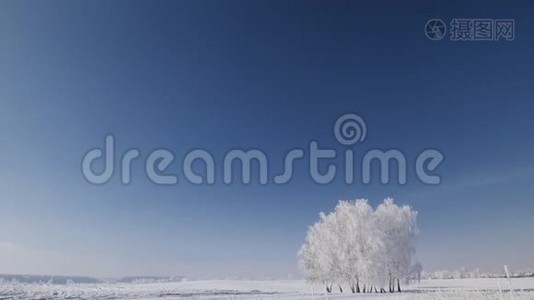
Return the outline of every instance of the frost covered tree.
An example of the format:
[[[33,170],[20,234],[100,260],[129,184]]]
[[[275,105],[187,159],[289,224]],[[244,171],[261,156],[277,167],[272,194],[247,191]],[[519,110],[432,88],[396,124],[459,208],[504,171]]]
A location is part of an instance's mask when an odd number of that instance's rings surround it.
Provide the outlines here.
[[[371,284],[378,284],[379,279],[373,270],[380,265],[378,253],[385,246],[376,232],[373,210],[366,200],[358,200],[356,201],[340,201],[335,211],[339,224],[338,239],[341,241],[338,248],[341,264],[339,268],[341,273],[339,277],[343,278],[349,285],[352,291],[360,292],[360,282],[367,282]]]
[[[398,291],[400,292],[400,280],[408,276],[411,264],[411,256],[415,253],[416,239],[418,232],[416,224],[417,213],[413,211],[409,206],[399,206],[394,203],[393,199],[388,198],[375,210],[376,220],[376,224],[382,240],[385,244],[385,250],[383,260],[385,262],[388,275],[388,286],[390,291],[394,291],[396,282]]]
[[[327,214],[321,213],[319,221],[309,228],[305,241],[298,254],[301,267],[306,271],[307,279],[313,282],[320,282],[324,284],[327,292],[331,292],[333,284],[337,283],[342,293],[342,284],[347,284],[353,293],[379,291],[384,293],[387,285],[389,292],[394,292],[395,282],[400,292],[400,280],[406,278],[409,274],[412,256],[415,251],[415,244],[417,235],[416,218],[417,214],[407,206],[398,207],[389,197],[375,210],[369,205],[367,200],[362,199],[351,201],[340,201],[333,212]]]
[[[411,271],[412,279],[417,282],[420,283],[422,275],[423,269],[423,267],[421,263],[419,262],[417,262],[412,266]]]
[[[327,215],[321,212],[319,221],[309,228],[305,243],[299,251],[300,262],[303,268],[308,269],[308,279],[314,282],[321,282],[325,285],[327,292],[331,292],[332,285],[338,274],[335,269],[338,267],[337,256],[335,245],[337,242],[334,235],[335,215],[331,214]]]

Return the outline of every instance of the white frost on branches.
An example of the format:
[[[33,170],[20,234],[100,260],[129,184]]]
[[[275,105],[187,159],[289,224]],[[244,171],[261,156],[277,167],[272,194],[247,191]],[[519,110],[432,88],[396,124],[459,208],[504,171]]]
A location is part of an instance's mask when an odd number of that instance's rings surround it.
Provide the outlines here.
[[[410,275],[412,257],[415,252],[416,240],[418,233],[416,221],[417,213],[408,206],[397,206],[392,199],[388,198],[374,210],[365,199],[350,201],[340,201],[333,212],[327,214],[321,213],[319,221],[309,228],[305,242],[299,252],[300,264],[306,272],[308,281],[324,283],[329,293],[335,282],[341,290],[343,285],[348,285],[353,292],[387,291],[392,292],[396,289],[400,292],[400,283]]]

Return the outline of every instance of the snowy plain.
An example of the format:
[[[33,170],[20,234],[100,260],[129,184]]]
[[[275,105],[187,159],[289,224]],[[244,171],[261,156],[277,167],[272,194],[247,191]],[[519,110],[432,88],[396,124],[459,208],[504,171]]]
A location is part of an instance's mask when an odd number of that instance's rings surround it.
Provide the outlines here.
[[[162,299],[251,299],[326,299],[322,288],[318,285],[313,286],[301,280],[200,280],[196,281],[169,282],[165,283],[98,283],[70,284],[0,283],[0,299],[141,299],[145,300]],[[328,299],[389,299],[393,300],[410,299],[534,299],[534,278],[515,278],[511,280],[512,292],[510,292],[509,283],[505,278],[494,278],[490,279],[466,279],[424,280],[417,284],[406,286],[402,293],[386,294],[363,294],[341,293],[336,289],[332,294],[328,295]]]

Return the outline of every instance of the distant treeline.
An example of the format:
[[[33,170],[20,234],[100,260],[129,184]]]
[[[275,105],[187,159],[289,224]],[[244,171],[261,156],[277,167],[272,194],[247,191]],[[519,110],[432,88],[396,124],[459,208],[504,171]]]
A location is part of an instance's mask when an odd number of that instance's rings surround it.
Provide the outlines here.
[[[442,270],[430,272],[423,272],[422,278],[427,279],[454,279],[477,278],[505,278],[507,273],[503,272],[499,273],[483,272],[478,269],[469,270],[462,268],[458,270]],[[534,277],[534,272],[530,271],[521,271],[519,272],[511,272],[509,277],[516,278]]]
[[[4,274],[0,274],[0,282],[5,282],[28,283],[57,284],[80,283],[100,283],[104,281],[96,278],[83,276],[71,276],[49,275],[26,275]]]
[[[8,274],[0,274],[0,283],[21,283],[44,284],[65,284],[84,283],[88,284],[93,283],[144,283],[167,282],[176,282],[181,281],[185,278],[181,276],[166,277],[160,276],[131,276],[114,279],[102,279],[85,276],[72,276],[50,275],[30,275]]]
[[[116,282],[125,283],[147,283],[166,282],[178,282],[183,280],[185,278],[182,276],[165,277],[159,276],[131,276],[127,277],[124,277],[117,280],[116,281]]]

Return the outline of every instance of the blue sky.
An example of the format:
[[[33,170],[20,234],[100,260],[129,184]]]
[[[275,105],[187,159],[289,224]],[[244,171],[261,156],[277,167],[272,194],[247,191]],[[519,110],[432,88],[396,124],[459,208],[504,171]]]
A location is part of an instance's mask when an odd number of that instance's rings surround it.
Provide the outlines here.
[[[417,257],[428,270],[466,266],[498,271],[505,263],[514,269],[533,268],[534,185],[533,96],[534,5],[526,1],[505,2],[344,2],[286,1],[261,2],[184,1],[176,2],[82,2],[75,1],[29,2],[2,1],[0,8],[0,272],[13,273],[78,274],[100,276],[143,275],[184,275],[194,277],[285,277],[289,274],[299,275],[296,253],[319,212],[332,210],[339,199],[368,198],[374,206],[388,195],[419,210],[420,239]],[[101,187],[86,183],[79,168],[83,156],[90,148],[102,147],[105,134],[113,133],[119,153],[136,146],[144,159],[153,148],[170,148],[179,158],[195,147],[209,149],[220,165],[226,151],[236,148],[260,148],[268,154],[274,171],[281,169],[284,152],[295,147],[305,148],[312,139],[324,146],[343,150],[331,132],[336,118],[350,111],[364,117],[368,128],[366,140],[354,150],[360,154],[371,148],[399,148],[411,162],[422,149],[437,148],[446,156],[439,169],[443,184],[429,187],[408,176],[408,184],[345,184],[342,178],[328,185],[316,185],[308,178],[305,164],[297,165],[294,180],[286,185],[223,185],[221,171],[214,186],[194,186],[181,177],[179,160],[170,167],[180,176],[179,185],[163,187],[151,184],[144,174],[142,163],[134,164],[132,184],[124,187],[117,175]],[[424,34],[424,23],[435,16],[447,22],[456,17],[508,19],[516,20],[516,39],[512,42],[473,42],[429,41]]]

